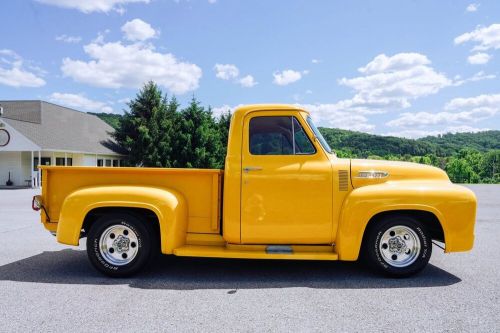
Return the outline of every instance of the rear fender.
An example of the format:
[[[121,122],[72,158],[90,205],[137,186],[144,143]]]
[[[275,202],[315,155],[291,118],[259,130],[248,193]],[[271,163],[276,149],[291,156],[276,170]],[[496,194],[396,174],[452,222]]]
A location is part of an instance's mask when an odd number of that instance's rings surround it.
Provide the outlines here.
[[[57,240],[61,243],[71,245],[78,245],[83,222],[88,213],[97,208],[112,207],[140,208],[149,210],[157,216],[159,222],[162,253],[168,254],[172,253],[174,249],[184,245],[187,231],[188,218],[186,201],[181,193],[171,189],[136,186],[98,186],[78,189],[66,197],[61,208],[57,229]]]

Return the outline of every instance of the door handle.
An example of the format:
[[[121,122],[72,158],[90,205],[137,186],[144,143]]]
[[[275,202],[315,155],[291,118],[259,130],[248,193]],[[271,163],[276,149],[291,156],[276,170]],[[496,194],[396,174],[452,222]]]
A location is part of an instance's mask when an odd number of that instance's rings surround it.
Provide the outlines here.
[[[245,167],[244,166],[243,171],[247,173],[251,171],[261,171],[262,169],[262,167],[258,167],[248,166],[249,167]]]

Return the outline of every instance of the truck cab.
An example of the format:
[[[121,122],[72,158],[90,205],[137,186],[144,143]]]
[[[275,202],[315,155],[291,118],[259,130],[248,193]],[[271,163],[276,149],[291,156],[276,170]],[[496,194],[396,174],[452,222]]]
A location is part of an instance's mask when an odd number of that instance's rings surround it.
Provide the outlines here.
[[[42,222],[63,244],[78,245],[81,238],[87,238],[87,251],[91,262],[99,271],[112,276],[132,275],[151,262],[156,253],[181,256],[202,257],[354,261],[362,258],[375,269],[393,276],[406,276],[417,273],[425,267],[432,253],[432,242],[442,242],[446,252],[467,251],[473,247],[476,200],[472,191],[451,183],[445,172],[435,167],[402,162],[346,159],[338,158],[324,139],[307,111],[290,105],[250,105],[238,108],[232,116],[224,170],[188,169],[57,167],[44,167],[42,195],[34,198],[33,207],[40,210]]]

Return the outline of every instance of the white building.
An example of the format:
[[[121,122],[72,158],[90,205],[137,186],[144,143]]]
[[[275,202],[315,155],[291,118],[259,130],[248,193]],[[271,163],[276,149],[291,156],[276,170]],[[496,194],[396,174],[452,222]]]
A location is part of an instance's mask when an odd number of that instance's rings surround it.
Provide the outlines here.
[[[0,101],[0,187],[5,187],[8,183],[18,187],[36,187],[40,185],[41,176],[37,168],[38,165],[95,166],[121,166],[124,156],[110,135],[113,128],[96,116],[39,100],[37,101]]]

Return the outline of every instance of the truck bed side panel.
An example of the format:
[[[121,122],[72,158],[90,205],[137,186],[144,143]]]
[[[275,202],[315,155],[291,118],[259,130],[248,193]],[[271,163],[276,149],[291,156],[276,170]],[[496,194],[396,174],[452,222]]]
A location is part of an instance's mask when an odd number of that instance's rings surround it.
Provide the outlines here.
[[[220,233],[220,204],[222,171],[211,169],[170,169],[148,168],[113,168],[91,167],[42,167],[44,175],[44,181],[42,193],[46,207],[52,223],[57,222],[64,199],[75,190],[93,186],[130,185],[148,186],[175,190],[182,194],[186,199],[188,207],[188,233]]]

